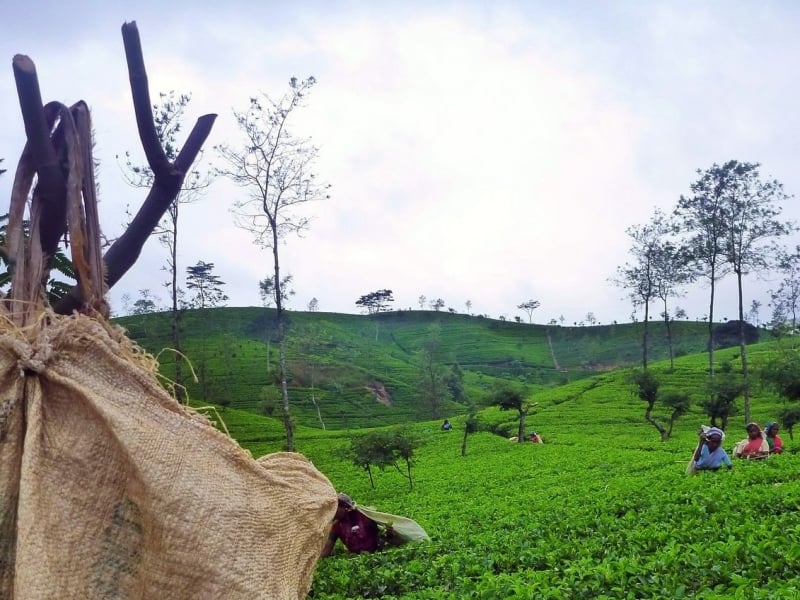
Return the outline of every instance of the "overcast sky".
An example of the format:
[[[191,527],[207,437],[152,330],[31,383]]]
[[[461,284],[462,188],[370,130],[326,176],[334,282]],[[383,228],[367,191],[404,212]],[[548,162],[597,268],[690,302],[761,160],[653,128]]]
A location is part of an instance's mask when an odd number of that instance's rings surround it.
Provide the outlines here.
[[[357,312],[356,299],[382,287],[394,290],[396,308],[418,308],[421,294],[464,313],[469,299],[473,313],[528,317],[515,306],[531,298],[542,302],[533,319],[540,324],[563,315],[567,323],[582,320],[591,310],[602,323],[630,319],[631,305],[608,280],[628,258],[627,226],[648,222],[655,206],[668,212],[696,178],[695,170],[733,159],[762,163],[762,175],[779,179],[792,196],[800,191],[797,66],[800,62],[800,4],[790,1],[468,2],[244,2],[138,2],[123,10],[108,2],[52,2],[36,0],[4,6],[0,30],[0,52],[8,65],[0,77],[0,156],[11,171],[0,178],[0,195],[7,199],[24,135],[10,64],[14,53],[28,54],[36,63],[44,100],[87,101],[92,110],[100,168],[101,220],[107,237],[122,232],[126,205],[138,207],[144,194],[125,185],[116,156],[128,150],[141,157],[130,96],[120,25],[133,19],[138,23],[153,97],[160,91],[192,92],[185,132],[202,113],[219,113],[203,162],[215,161],[214,144],[238,142],[232,110],[246,108],[249,98],[262,92],[278,98],[292,76],[317,78],[307,106],[292,116],[296,133],[310,137],[320,151],[317,173],[332,186],[331,199],[305,207],[313,222],[303,238],[289,238],[281,250],[283,272],[293,274],[296,293],[289,307],[302,311],[315,296],[322,311]],[[257,282],[272,271],[271,255],[254,245],[248,233],[236,228],[229,208],[242,190],[220,180],[196,203],[182,208],[179,269],[201,260],[215,264],[233,306],[260,305]],[[167,305],[165,249],[152,238],[136,266],[111,291],[113,309],[121,313],[124,292],[134,299],[147,287]],[[698,285],[677,302],[693,319],[707,314],[708,288]],[[767,292],[777,281],[750,279],[745,284],[745,302],[763,301],[762,320],[768,317]],[[733,279],[724,286],[714,316],[736,318]],[[786,219],[800,220],[794,198],[783,208]]]

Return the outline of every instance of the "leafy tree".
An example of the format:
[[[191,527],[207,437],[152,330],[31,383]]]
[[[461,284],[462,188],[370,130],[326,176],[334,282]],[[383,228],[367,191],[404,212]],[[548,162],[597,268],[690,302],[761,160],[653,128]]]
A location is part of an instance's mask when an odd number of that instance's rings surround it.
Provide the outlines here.
[[[140,296],[133,304],[133,315],[140,315],[155,312],[158,310],[156,302],[157,298],[153,296],[149,289],[139,289]]]
[[[729,173],[725,198],[726,238],[724,244],[725,258],[737,279],[740,345],[740,355],[745,385],[749,380],[749,369],[746,349],[743,286],[743,277],[751,272],[764,272],[774,265],[773,257],[779,254],[777,239],[794,231],[796,227],[790,223],[779,220],[782,209],[777,203],[784,202],[790,198],[783,192],[783,185],[776,180],[766,181],[760,178],[758,163],[744,163],[733,160],[722,166]],[[749,386],[744,386],[744,418],[746,423],[750,422],[750,403]]]
[[[268,308],[274,303],[276,290],[273,277],[269,276],[264,279],[259,281],[259,293],[263,305]],[[287,304],[290,297],[295,295],[295,291],[290,287],[293,277],[290,273],[289,275],[284,276],[279,286],[283,305]]]
[[[394,301],[392,290],[386,289],[382,289],[363,295],[355,302],[355,305],[367,310],[368,314],[372,315],[389,310],[390,303]]]
[[[771,301],[773,307],[772,326],[776,329],[784,325],[788,322],[793,332],[798,326],[797,316],[800,305],[800,246],[796,246],[794,254],[784,254],[778,263],[778,270],[783,276],[777,291],[770,291]]]
[[[469,409],[465,423],[464,432],[461,447],[461,455],[462,457],[466,455],[467,444],[468,436],[478,431],[478,425],[477,408],[474,403],[470,403]]]
[[[319,151],[308,140],[295,137],[288,126],[290,119],[302,105],[316,81],[313,76],[301,81],[293,77],[289,83],[289,90],[277,101],[265,96],[251,97],[248,110],[234,113],[238,127],[244,138],[240,148],[220,144],[217,149],[226,167],[219,172],[249,191],[244,199],[235,201],[234,208],[237,225],[252,233],[256,244],[272,251],[274,295],[276,310],[276,324],[279,349],[280,380],[283,403],[283,421],[288,451],[294,450],[293,426],[291,421],[287,377],[285,334],[286,325],[284,313],[279,242],[291,233],[300,233],[309,226],[309,218],[301,214],[300,210],[306,203],[327,198],[330,186],[319,181],[312,170]]]
[[[315,312],[318,310],[319,306],[319,302],[317,298],[313,297],[308,303],[307,307],[309,312]]]
[[[529,323],[532,323],[532,315],[535,309],[537,309],[540,305],[540,301],[531,299],[518,305],[517,304],[517,308],[525,311],[528,315],[529,319]]]
[[[761,373],[762,380],[773,387],[785,402],[791,402],[792,405],[784,407],[779,418],[784,428],[789,432],[791,439],[793,439],[792,428],[800,422],[800,356],[793,350],[784,352],[773,358],[762,368]]]
[[[190,305],[202,311],[225,302],[229,298],[224,294],[223,287],[225,283],[213,272],[215,263],[207,263],[201,260],[196,265],[187,267],[186,288],[195,292],[190,301]],[[208,382],[206,357],[207,319],[203,318],[201,333],[201,349],[199,375],[203,396],[208,398],[211,393]]]
[[[518,414],[518,433],[517,438],[520,443],[525,440],[525,422],[530,410],[538,405],[538,401],[533,403],[520,391],[507,386],[503,386],[496,391],[491,399],[491,404],[498,406],[502,410],[515,410]]]
[[[445,303],[443,299],[439,298],[430,303],[431,308],[435,311],[438,312],[445,306]]]
[[[659,265],[666,237],[672,229],[661,211],[656,210],[649,224],[629,227],[626,232],[632,242],[628,253],[633,257],[633,264],[627,263],[617,269],[617,275],[612,280],[617,286],[628,290],[634,308],[641,305],[644,309],[642,344],[642,367],[647,370],[648,362],[649,312],[651,302],[657,297],[660,283]]]
[[[4,174],[6,171],[6,169],[0,169],[0,175]],[[0,158],[0,163],[1,163],[5,160],[2,158]]]
[[[224,292],[222,287],[226,284],[213,272],[215,264],[202,261],[198,261],[196,265],[187,267],[187,276],[186,285],[189,290],[193,290],[194,294],[189,301],[191,305],[202,310],[211,307],[219,306],[229,299]]]
[[[410,489],[413,489],[412,468],[414,461],[414,452],[421,444],[421,440],[410,432],[402,429],[392,429],[394,430],[375,431],[352,439],[349,447],[345,454],[353,464],[364,469],[368,474],[372,488],[375,488],[372,470],[375,467],[382,471],[389,467],[393,468],[408,480]],[[400,463],[404,464],[405,472],[400,468]]]
[[[377,317],[379,313],[389,310],[389,304],[394,301],[392,290],[387,289],[383,289],[361,296],[355,303],[356,305],[366,309],[369,314]],[[375,341],[378,341],[379,329],[379,321],[375,317]]]
[[[467,398],[464,386],[464,381],[463,372],[458,363],[454,362],[451,367],[450,373],[445,376],[445,383],[454,401],[463,404],[467,402]]]
[[[472,306],[472,302],[471,300],[467,300],[465,303],[465,306],[467,310],[467,314],[471,314]]]
[[[690,185],[691,196],[681,196],[674,213],[683,231],[688,237],[687,245],[693,261],[700,274],[708,279],[710,290],[708,322],[709,352],[709,370],[713,381],[715,373],[713,327],[716,284],[728,271],[726,259],[726,246],[729,235],[729,221],[727,217],[727,200],[736,185],[736,174],[731,161],[722,166],[715,163],[706,171],[697,170],[698,179]]]
[[[171,295],[171,331],[173,348],[177,351],[174,370],[176,397],[183,402],[183,384],[182,361],[178,358],[182,352],[181,333],[181,320],[184,308],[180,305],[181,291],[178,286],[178,260],[179,218],[180,206],[198,201],[203,192],[211,183],[212,175],[195,167],[188,172],[177,195],[152,233],[168,251],[166,269],[169,273],[169,280],[166,285]],[[160,93],[160,102],[152,106],[156,136],[163,148],[166,159],[173,163],[181,152],[176,138],[182,127],[182,123],[185,111],[191,99],[191,94],[179,94],[172,91],[168,93]],[[126,151],[123,175],[128,184],[137,188],[151,188],[156,180],[149,164],[135,164],[132,159],[130,153]]]
[[[750,309],[748,313],[748,317],[750,321],[754,326],[759,327],[759,320],[760,310],[762,306],[761,302],[757,300],[752,300]]]
[[[440,355],[440,337],[441,327],[437,324],[432,326],[429,331],[429,337],[424,341],[419,356],[419,384],[418,388],[424,404],[428,406],[432,417],[439,418],[442,404],[445,399],[448,390],[445,380],[445,374]]]
[[[712,426],[718,426],[717,418],[719,419],[721,428],[726,429],[730,418],[738,413],[738,409],[736,405],[736,400],[744,391],[747,384],[734,373],[732,365],[728,362],[722,365],[720,369],[720,376],[710,380],[708,388],[709,397],[701,405],[705,412],[710,417]]]
[[[660,386],[660,382],[656,376],[650,370],[644,369],[633,371],[631,378],[632,382],[635,386],[637,395],[640,399],[645,401],[647,405],[645,416],[645,420],[656,428],[660,435],[662,441],[666,441],[669,436],[669,430],[655,419],[652,414],[656,403],[658,399],[658,394]]]
[[[662,301],[663,310],[661,314],[663,318],[667,335],[670,364],[671,369],[674,369],[674,350],[672,328],[672,321],[669,310],[669,299],[683,294],[682,287],[695,279],[696,273],[692,266],[691,255],[685,246],[677,245],[667,239],[662,239],[662,243],[657,247],[653,256],[654,262],[655,297]],[[676,317],[680,319],[678,311],[676,309]]]
[[[799,423],[800,423],[800,407],[795,406],[791,406],[783,409],[780,414],[779,419],[782,425],[789,433],[791,441],[793,439],[793,427]]]
[[[670,391],[662,395],[660,399],[663,404],[671,410],[670,415],[667,433],[667,438],[671,437],[674,424],[679,418],[687,414],[691,406],[691,402],[689,394],[685,392]]]
[[[426,296],[424,294],[419,296],[418,301],[421,310],[424,310],[425,305],[427,300]]]

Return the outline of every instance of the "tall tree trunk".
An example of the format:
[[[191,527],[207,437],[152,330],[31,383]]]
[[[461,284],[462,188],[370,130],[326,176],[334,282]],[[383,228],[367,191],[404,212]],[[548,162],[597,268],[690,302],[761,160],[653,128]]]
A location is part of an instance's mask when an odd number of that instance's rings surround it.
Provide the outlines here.
[[[525,424],[527,413],[527,411],[520,410],[519,413],[518,441],[518,443],[521,443],[525,441]]]
[[[294,452],[293,428],[291,420],[287,381],[286,353],[285,344],[285,331],[284,312],[282,302],[282,290],[280,280],[280,275],[277,228],[271,218],[273,239],[272,247],[274,264],[274,288],[275,292],[277,329],[279,349],[279,372],[282,401],[282,414],[284,427],[286,435],[286,451]]]
[[[714,346],[713,323],[714,306],[716,274],[715,269],[712,265],[711,271],[710,284],[710,298],[708,322],[709,367],[709,371],[711,380],[713,383],[715,377],[714,360]]]
[[[465,425],[464,430],[464,432],[461,445],[461,456],[464,457],[466,453],[467,441],[467,440],[469,433],[469,429],[468,425]]]
[[[736,271],[738,288],[739,316],[739,327],[740,351],[742,370],[744,381],[744,415],[745,423],[749,423],[751,419],[750,383],[746,349],[746,341],[743,302],[742,277],[741,270]]]
[[[178,199],[176,198],[170,213],[173,226],[173,232],[172,243],[170,247],[172,271],[172,320],[171,318],[172,338],[173,346],[176,351],[175,356],[175,368],[174,372],[175,390],[176,399],[181,403],[186,403],[187,399],[183,382],[182,367],[183,356],[181,345],[181,337],[180,324],[181,316],[179,312],[177,286],[177,245],[178,231],[177,226],[178,208]]]
[[[320,408],[316,401],[315,396],[315,373],[313,363],[310,368],[311,368],[311,400],[313,405],[316,409],[319,421],[323,430],[326,430],[325,425],[321,413]]]
[[[642,359],[643,369],[647,370],[648,362],[648,348],[649,326],[649,302],[645,302],[644,323],[642,343]]]
[[[664,316],[668,342],[668,347],[670,363],[670,369],[673,370],[674,368],[674,359],[673,342],[671,325],[671,321],[668,313],[668,309],[666,297],[664,299]]]
[[[652,417],[652,411],[655,403],[648,403],[648,405],[645,416],[646,421],[653,425],[659,433],[662,441],[666,441],[668,438],[668,431],[659,423]]]

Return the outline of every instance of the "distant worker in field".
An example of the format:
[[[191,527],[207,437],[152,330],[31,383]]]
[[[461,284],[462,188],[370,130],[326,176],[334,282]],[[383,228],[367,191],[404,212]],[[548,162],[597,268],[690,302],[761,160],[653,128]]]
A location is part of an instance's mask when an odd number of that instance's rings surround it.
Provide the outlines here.
[[[738,458],[755,459],[766,458],[769,454],[769,445],[758,423],[753,422],[746,424],[746,430],[749,437],[739,442],[734,446],[733,456]]]
[[[338,506],[328,538],[321,552],[321,557],[328,557],[332,552],[337,540],[341,540],[349,553],[374,552],[384,547],[400,545],[410,541],[426,540],[430,539],[426,532],[414,521],[405,517],[380,512],[370,508],[357,505],[347,494],[339,493],[338,498]]]
[[[531,433],[529,437],[530,441],[534,443],[543,444],[543,441],[541,437],[537,432],[533,431]]]
[[[444,431],[448,431],[452,429],[452,425],[449,421],[448,419],[445,419],[441,426],[441,430]]]
[[[728,469],[732,469],[732,463],[729,457],[721,445],[724,435],[723,431],[715,427],[712,427],[700,432],[699,442],[689,466],[686,472],[693,473],[698,470],[717,470],[724,464]]]
[[[783,452],[783,443],[778,434],[779,430],[779,425],[775,422],[771,422],[766,425],[765,430],[766,439],[768,444],[770,453],[773,454],[779,454]]]

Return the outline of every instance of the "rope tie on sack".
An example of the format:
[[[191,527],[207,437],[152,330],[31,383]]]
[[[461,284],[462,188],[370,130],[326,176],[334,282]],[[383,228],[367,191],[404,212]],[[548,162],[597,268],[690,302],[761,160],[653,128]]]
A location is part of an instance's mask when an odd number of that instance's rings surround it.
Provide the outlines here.
[[[47,363],[52,356],[52,345],[45,335],[37,340],[34,344],[21,340],[14,340],[11,345],[12,349],[18,358],[17,363],[17,367],[21,377],[27,372],[41,373],[44,372]]]

